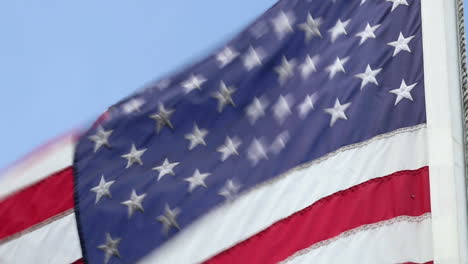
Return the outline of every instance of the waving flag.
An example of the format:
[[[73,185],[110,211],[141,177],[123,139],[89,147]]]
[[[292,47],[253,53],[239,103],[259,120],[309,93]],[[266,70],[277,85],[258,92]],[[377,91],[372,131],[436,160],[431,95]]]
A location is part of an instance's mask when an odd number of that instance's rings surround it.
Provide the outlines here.
[[[79,259],[91,263],[349,263],[426,263],[433,259],[427,149],[421,15],[421,0],[356,0],[352,1],[280,1],[235,38],[206,59],[133,95],[110,108],[104,119],[81,135],[78,141],[71,139],[61,146],[76,145],[72,169],[70,148],[65,147],[65,154],[53,149],[68,160],[58,167],[64,169],[19,192],[1,191],[0,222],[8,224],[0,226],[0,260],[9,263],[71,263]],[[47,160],[39,160],[30,171],[17,167],[36,181],[52,172]],[[29,183],[20,183],[18,189]]]

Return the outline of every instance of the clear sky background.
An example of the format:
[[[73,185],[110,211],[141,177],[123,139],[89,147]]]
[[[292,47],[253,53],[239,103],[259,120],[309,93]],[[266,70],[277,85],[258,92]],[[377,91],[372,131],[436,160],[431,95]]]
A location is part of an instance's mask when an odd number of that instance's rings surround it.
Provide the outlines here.
[[[91,122],[109,106],[152,81],[178,69],[211,51],[227,40],[270,6],[274,4],[276,0],[118,0],[0,0],[0,170],[50,139]]]
[[[109,106],[150,82],[178,69],[213,50],[227,40],[269,7],[277,0],[139,0],[135,1],[123,0],[0,0],[0,150],[0,170],[48,140],[93,120]]]

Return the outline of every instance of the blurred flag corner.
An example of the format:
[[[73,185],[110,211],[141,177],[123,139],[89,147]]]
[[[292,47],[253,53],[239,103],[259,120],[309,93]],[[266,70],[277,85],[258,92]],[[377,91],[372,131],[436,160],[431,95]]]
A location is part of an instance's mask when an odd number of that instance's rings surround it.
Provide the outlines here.
[[[339,263],[430,263],[439,256],[433,245],[434,225],[432,216],[440,207],[431,185],[437,173],[431,166],[431,143],[435,94],[431,88],[439,78],[428,64],[435,55],[426,54],[438,48],[430,45],[432,34],[426,32],[426,26],[446,18],[438,8],[447,4],[438,0],[430,8],[420,0],[365,0],[333,1],[281,0],[220,49],[199,62],[140,91],[113,106],[86,131],[60,137],[4,171],[1,177],[0,196],[0,263]],[[425,17],[440,13],[432,22],[425,22]]]

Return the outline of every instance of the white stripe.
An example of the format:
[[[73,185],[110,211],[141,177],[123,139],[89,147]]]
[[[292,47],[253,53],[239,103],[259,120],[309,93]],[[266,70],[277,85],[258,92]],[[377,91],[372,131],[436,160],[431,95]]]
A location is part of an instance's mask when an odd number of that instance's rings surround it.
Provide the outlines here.
[[[313,249],[303,254],[291,259],[286,263],[290,264],[311,263],[318,264],[322,263],[327,264],[331,264],[335,263],[340,264],[348,263],[365,264],[374,264],[376,263],[389,264],[410,262],[419,263],[425,263],[432,260],[432,244],[431,219],[427,218],[421,222],[403,221],[386,225],[382,225],[376,228],[360,231],[348,236],[343,237],[327,245]]]
[[[8,169],[0,175],[0,199],[1,199],[18,190],[26,187],[35,183],[60,170],[72,165],[74,148],[76,142],[75,137],[71,134],[61,138],[42,149],[42,148],[23,160],[22,160]]]
[[[416,169],[427,165],[426,148],[426,128],[422,127],[418,129],[401,133],[391,136],[370,140],[368,144],[342,151],[319,163],[315,163],[309,167],[301,170],[296,170],[285,177],[256,189],[243,195],[232,203],[217,208],[190,226],[184,229],[176,236],[144,259],[141,263],[195,263],[208,259],[225,249],[229,248],[263,230],[272,224],[303,209],[322,198],[374,178],[384,176],[400,170]]]
[[[65,264],[74,262],[82,257],[74,212],[45,226],[0,245],[0,263],[37,263],[60,264]]]

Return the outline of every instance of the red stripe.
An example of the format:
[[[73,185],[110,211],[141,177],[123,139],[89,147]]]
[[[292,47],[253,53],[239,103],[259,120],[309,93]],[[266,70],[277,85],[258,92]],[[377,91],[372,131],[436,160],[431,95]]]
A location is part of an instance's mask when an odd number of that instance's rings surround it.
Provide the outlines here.
[[[19,232],[23,231],[70,209],[74,208],[73,191],[73,172],[71,167],[56,173],[37,183],[11,196],[0,202],[0,240],[4,239]]]
[[[78,259],[80,260],[77,260],[71,264],[85,264],[85,263],[83,259]]]
[[[374,179],[346,190],[338,192],[320,200],[303,210],[274,224],[265,230],[210,259],[205,263],[276,263],[285,259],[300,250],[307,248],[316,243],[334,237],[347,230],[353,229],[366,224],[370,224],[394,218],[401,215],[418,216],[430,211],[429,185],[428,168],[424,167],[414,171],[401,171],[385,177]]]

